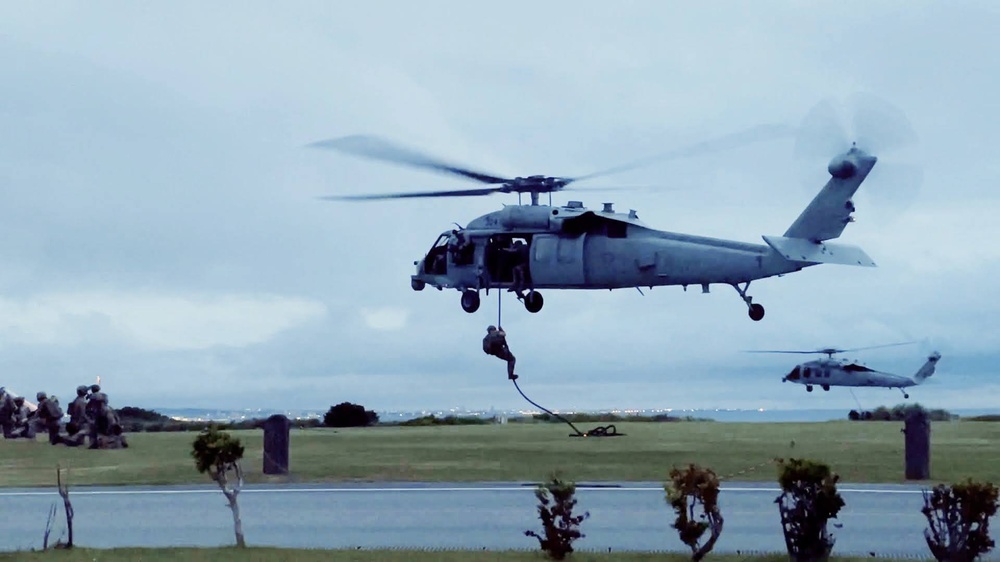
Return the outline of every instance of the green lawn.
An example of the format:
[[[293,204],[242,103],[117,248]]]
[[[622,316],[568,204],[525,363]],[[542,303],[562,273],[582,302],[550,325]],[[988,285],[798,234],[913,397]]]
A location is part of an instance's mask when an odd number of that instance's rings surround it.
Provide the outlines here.
[[[569,438],[566,425],[535,423],[479,426],[391,427],[292,430],[291,476],[279,478],[262,476],[262,430],[234,431],[246,444],[245,467],[248,482],[424,481],[540,481],[556,468],[577,482],[612,481],[663,481],[671,467],[695,463],[712,468],[726,480],[774,480],[775,472],[769,461],[775,457],[805,457],[829,463],[845,482],[902,482],[904,465],[902,423],[837,421],[821,423],[736,423],[700,422],[616,424],[625,437],[603,438]],[[106,485],[208,483],[207,477],[197,473],[189,453],[195,433],[138,433],[129,435],[130,449],[106,451],[67,448],[39,442],[4,441],[0,446],[0,487],[53,485],[56,464],[71,469],[70,480],[73,485]],[[970,477],[999,483],[1000,422],[939,422],[933,425],[931,475],[935,481],[949,482]],[[581,424],[582,431],[594,424]]]
[[[549,560],[539,551],[425,551],[403,550],[313,550],[258,548],[210,548],[138,549],[131,548],[110,550],[84,549],[30,553],[0,553],[0,560],[21,560],[31,562],[79,562],[188,561],[197,562],[273,561],[404,562],[543,562]],[[688,562],[691,556],[682,554],[650,553],[605,553],[575,552],[567,560],[574,562]],[[786,562],[789,558],[783,555],[767,556],[710,555],[703,559],[707,562]],[[832,556],[829,562],[861,562],[872,558],[849,558]]]

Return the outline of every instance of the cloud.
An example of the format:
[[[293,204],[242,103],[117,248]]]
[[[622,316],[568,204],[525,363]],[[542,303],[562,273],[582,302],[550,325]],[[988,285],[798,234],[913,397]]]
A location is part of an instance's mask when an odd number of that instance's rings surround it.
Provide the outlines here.
[[[408,310],[389,307],[380,307],[375,309],[362,308],[361,311],[365,324],[370,328],[377,331],[397,331],[402,329],[406,326],[408,318],[410,314]]]
[[[206,296],[112,293],[43,294],[23,301],[0,300],[0,332],[6,345],[38,345],[69,346],[97,340],[118,340],[121,344],[134,346],[151,351],[207,349],[218,346],[241,347],[261,343],[283,331],[326,316],[326,307],[322,303],[295,298],[265,295],[232,295]]]

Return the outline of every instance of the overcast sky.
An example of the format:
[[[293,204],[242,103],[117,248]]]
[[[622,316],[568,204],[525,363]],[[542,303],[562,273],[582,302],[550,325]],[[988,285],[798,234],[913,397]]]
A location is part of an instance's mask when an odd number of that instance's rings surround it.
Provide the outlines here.
[[[503,321],[528,396],[553,408],[855,407],[847,389],[807,394],[803,387],[779,382],[800,357],[744,354],[745,349],[851,347],[921,339],[917,345],[851,355],[878,369],[912,375],[933,348],[944,354],[932,382],[910,394],[929,406],[985,408],[1000,404],[997,280],[1000,276],[998,83],[1000,10],[995,2],[494,2],[362,2],[2,3],[0,18],[0,384],[28,395],[40,389],[66,397],[98,376],[116,406],[324,408],[347,399],[377,409],[521,407],[525,405],[505,377],[504,364],[480,351],[486,325],[496,322],[495,292],[473,316],[461,311],[457,291],[411,291],[412,267],[441,231],[517,201],[506,196],[371,203],[334,203],[317,200],[321,195],[472,187],[452,178],[302,147],[319,139],[373,133],[494,174],[577,175],[763,124],[799,126],[817,103],[866,91],[905,112],[920,142],[882,157],[856,199],[858,211],[840,241],[864,247],[879,268],[826,265],[752,284],[750,294],[768,310],[763,322],[751,322],[736,292],[723,285],[701,290],[545,291],[545,309],[531,315],[506,294]],[[795,157],[803,133],[730,151],[662,162],[600,182],[645,187],[628,192],[556,194],[557,203],[577,198],[593,208],[609,200],[659,229],[751,241],[783,233],[825,181],[828,156]],[[898,390],[856,390],[865,408],[902,401]],[[921,166],[923,182],[908,182],[914,166]]]

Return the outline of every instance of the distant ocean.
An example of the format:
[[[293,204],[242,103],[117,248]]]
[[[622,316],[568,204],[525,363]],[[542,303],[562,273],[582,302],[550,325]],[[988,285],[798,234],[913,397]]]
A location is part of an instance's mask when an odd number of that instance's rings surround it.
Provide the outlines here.
[[[678,410],[668,411],[659,410],[633,411],[637,415],[654,415],[667,413],[672,416],[702,418],[723,422],[759,422],[763,423],[784,422],[819,422],[847,419],[849,409],[812,409],[790,410],[742,409],[706,409]],[[153,408],[158,412],[175,419],[198,420],[233,421],[265,418],[275,414],[282,414],[292,418],[319,418],[325,413],[317,410],[238,410],[179,408]],[[490,418],[494,416],[512,418],[523,416],[521,411],[498,411],[427,410],[423,411],[377,411],[381,421],[403,421],[429,415],[440,417],[451,415],[458,416]],[[988,409],[947,409],[952,413],[964,418],[981,415],[1000,415],[1000,408]]]

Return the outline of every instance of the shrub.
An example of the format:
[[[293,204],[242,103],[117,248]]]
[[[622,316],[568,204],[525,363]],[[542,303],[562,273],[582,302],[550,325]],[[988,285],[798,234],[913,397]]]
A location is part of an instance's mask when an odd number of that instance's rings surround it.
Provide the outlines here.
[[[132,421],[155,422],[161,422],[170,421],[170,418],[155,411],[136,407],[126,406],[115,410],[120,421]]]
[[[691,464],[686,470],[673,469],[670,473],[670,481],[665,487],[667,500],[678,516],[672,526],[677,530],[680,538],[692,551],[692,560],[697,562],[710,552],[721,533],[724,521],[718,506],[719,480],[714,471]],[[704,545],[698,545],[706,530],[710,531],[710,536]]]
[[[998,507],[998,488],[991,483],[983,483],[975,482],[970,479],[964,483],[955,484],[951,486],[941,485],[923,493],[924,505],[922,512],[927,519],[929,527],[924,530],[925,539],[933,555],[938,561],[959,562],[970,562],[993,549],[994,543],[989,534],[989,519],[996,514]]]
[[[553,475],[550,480],[537,488],[535,494],[539,502],[538,511],[543,528],[542,535],[530,530],[525,531],[526,536],[535,537],[539,542],[541,550],[554,560],[562,560],[573,551],[572,542],[585,536],[577,528],[590,514],[586,512],[582,515],[573,515],[573,510],[576,504],[574,483],[564,481],[557,475]]]
[[[323,423],[329,427],[361,427],[378,424],[378,416],[374,411],[366,410],[362,405],[346,402],[331,407],[324,416]]]
[[[774,502],[778,504],[787,549],[792,562],[814,562],[827,560],[836,539],[827,530],[828,520],[836,517],[845,503],[835,488],[839,478],[826,464],[800,459],[791,459],[787,461],[779,460],[779,483],[783,492]]]
[[[487,419],[471,416],[459,416],[449,415],[442,418],[437,418],[433,414],[400,422],[396,425],[409,427],[438,426],[444,425],[451,426],[478,425],[489,425],[495,423],[496,419],[492,418]]]
[[[1000,421],[1000,415],[994,414],[987,414],[985,415],[974,416],[966,419],[972,421],[978,421],[993,422]]]
[[[848,416],[850,420],[899,421],[905,421],[910,412],[919,411],[926,413],[931,421],[952,421],[958,419],[959,416],[943,409],[937,409],[927,410],[918,403],[914,404],[898,404],[890,409],[884,406],[880,406],[873,411],[861,411],[851,410]]]

